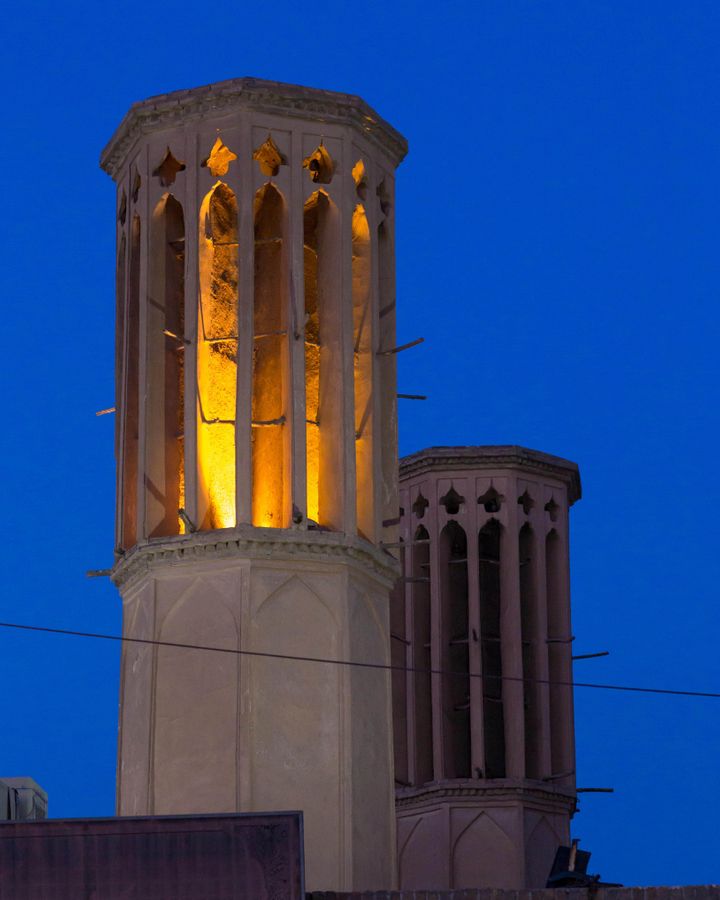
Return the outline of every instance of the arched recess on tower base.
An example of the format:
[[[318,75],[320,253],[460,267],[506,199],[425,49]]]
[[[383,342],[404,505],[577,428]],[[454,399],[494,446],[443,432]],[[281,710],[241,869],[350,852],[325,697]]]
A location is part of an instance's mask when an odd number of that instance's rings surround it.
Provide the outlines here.
[[[398,864],[401,884],[404,890],[431,890],[441,888],[449,882],[449,865],[446,829],[447,814],[442,808],[413,817],[402,817],[398,823]]]
[[[117,815],[144,815],[148,813],[148,783],[151,768],[150,749],[152,741],[152,694],[149,687],[152,683],[154,648],[151,644],[128,641],[122,644],[121,679],[121,706],[119,736],[119,759],[117,789]],[[153,611],[154,593],[152,583],[147,582],[123,597],[123,635],[143,641],[153,639]]]
[[[476,818],[466,825],[454,842],[452,856],[453,885],[457,888],[487,887],[498,888],[510,888],[514,886],[517,868],[517,851],[509,837],[487,812],[481,812]]]
[[[356,822],[374,822],[377,810],[390,803],[393,789],[393,775],[388,747],[379,744],[376,737],[378,729],[384,734],[392,734],[392,721],[391,697],[386,672],[377,668],[354,666],[349,669],[353,755],[352,782],[353,811]],[[359,662],[388,664],[390,659],[387,601],[359,583],[350,592],[350,660]],[[356,843],[353,862],[357,875],[364,871],[366,878],[357,877],[357,883],[389,883],[393,873],[379,871],[380,861],[386,859],[388,846],[392,845],[392,832],[379,826],[380,822],[390,821],[390,816],[385,820],[379,820],[374,828],[365,830]],[[377,871],[377,881],[370,876]]]
[[[156,814],[231,812],[237,808],[236,771],[239,658],[236,654],[214,653],[183,648],[162,646],[158,648],[152,793],[154,800],[152,812]],[[236,620],[209,579],[198,579],[175,604],[162,623],[158,636],[161,641],[238,649],[238,636]]]
[[[545,815],[541,816],[533,826],[532,821],[538,814],[529,812],[525,816],[525,823],[526,831],[532,828],[526,841],[526,884],[535,888],[546,884],[558,848],[563,842],[553,828]]]
[[[341,844],[343,803],[336,786],[343,783],[343,709],[341,701],[342,671],[336,666],[312,662],[255,657],[251,661],[250,694],[252,698],[250,733],[253,742],[251,779],[252,807],[259,810],[278,810],[287,808],[287,798],[292,795],[296,808],[303,808],[308,884],[331,885],[340,883],[338,864],[344,849]],[[260,602],[253,616],[251,650],[279,655],[336,657],[338,650],[338,625],[324,601],[299,578],[294,575]],[[252,593],[258,598],[262,584],[262,573],[253,573]]]

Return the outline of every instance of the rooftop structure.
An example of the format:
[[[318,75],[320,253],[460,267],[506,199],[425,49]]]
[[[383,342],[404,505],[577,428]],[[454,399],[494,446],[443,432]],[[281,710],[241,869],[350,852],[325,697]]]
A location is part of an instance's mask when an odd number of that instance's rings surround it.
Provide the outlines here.
[[[112,576],[123,597],[123,635],[271,655],[275,658],[125,644],[122,657],[117,807],[119,815],[300,809],[304,811],[307,876],[309,887],[359,889],[392,886],[396,880],[390,684],[389,672],[276,658],[289,656],[389,663],[388,596],[398,572],[397,559],[380,546],[396,540],[398,500],[394,262],[394,169],[407,151],[403,138],[357,97],[251,79],[241,79],[150,99],[132,107],[102,155],[102,166],[117,181],[117,557]]]
[[[473,447],[432,447],[402,459],[400,466],[401,541],[404,571],[391,599],[396,791],[400,885],[405,889],[491,888],[544,888],[558,847],[569,844],[569,821],[576,807],[568,548],[569,508],[581,495],[577,465],[553,456],[513,445]]]

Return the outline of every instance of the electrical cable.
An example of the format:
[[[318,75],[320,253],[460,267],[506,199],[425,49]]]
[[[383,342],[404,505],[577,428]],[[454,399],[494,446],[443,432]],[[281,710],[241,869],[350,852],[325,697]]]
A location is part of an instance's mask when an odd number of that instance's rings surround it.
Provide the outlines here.
[[[13,629],[22,631],[88,638],[124,643],[132,643],[181,649],[232,654],[242,656],[373,669],[458,677],[533,683],[578,688],[586,688],[648,694],[720,699],[720,692],[658,688],[571,681],[556,681],[505,675],[484,675],[480,673],[401,666],[389,664],[274,653],[270,652],[208,646],[130,637],[8,622],[0,622],[0,628]]]

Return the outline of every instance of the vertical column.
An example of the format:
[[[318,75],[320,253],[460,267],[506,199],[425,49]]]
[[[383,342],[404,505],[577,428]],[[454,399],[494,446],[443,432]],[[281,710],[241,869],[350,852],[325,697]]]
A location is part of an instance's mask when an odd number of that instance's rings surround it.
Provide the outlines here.
[[[370,235],[370,290],[368,314],[370,321],[370,332],[368,344],[369,360],[369,403],[372,409],[369,424],[371,428],[370,444],[371,462],[370,460],[373,530],[369,538],[373,541],[379,540],[383,532],[383,477],[382,456],[387,427],[383,419],[383,371],[382,358],[379,354],[380,346],[378,338],[380,333],[379,301],[380,287],[378,227],[380,223],[379,206],[375,189],[378,182],[378,166],[367,157],[367,184],[358,192],[360,199],[364,199]],[[399,514],[396,507],[386,519],[395,520]],[[394,526],[389,526],[394,541],[398,529]]]
[[[393,183],[391,176],[376,167],[377,179],[382,176],[382,181],[377,184],[376,194],[381,219],[377,231],[378,239],[377,258],[379,291],[378,298],[378,336],[377,345],[380,350],[392,348],[396,345],[396,316]],[[381,521],[391,521],[397,516],[398,476],[397,355],[391,354],[378,357],[379,367],[378,392],[381,406],[379,452],[381,459]],[[381,533],[384,541],[393,542],[395,529],[391,526],[384,526]]]
[[[538,611],[537,584],[535,580],[535,560],[537,553],[536,535],[526,517],[522,516],[523,523],[518,536],[519,552],[520,600],[522,631],[524,717],[525,777],[535,779],[540,777],[539,755],[540,741],[540,712],[538,674],[538,648],[536,642]]]
[[[375,440],[377,398],[373,391],[376,365],[375,309],[373,279],[375,264],[373,258],[374,243],[365,205],[355,202],[352,214],[352,258],[351,262],[353,333],[353,375],[356,499],[357,531],[370,542],[375,542],[377,534],[377,507],[376,496],[377,484]]]
[[[120,447],[122,462],[122,523],[120,545],[125,551],[137,542],[141,521],[138,510],[138,493],[141,488],[139,473],[140,457],[139,430],[139,412],[140,326],[140,273],[142,249],[143,229],[140,216],[133,210],[130,234],[128,281],[126,295],[126,333],[123,360],[123,376],[120,396],[122,423]]]
[[[247,117],[242,117],[238,140],[237,158],[239,185],[237,193],[239,218],[238,225],[239,261],[237,378],[235,439],[236,443],[236,505],[238,523],[252,523],[252,424],[254,304],[254,167],[251,123]]]
[[[426,514],[428,518],[428,530],[430,537],[429,554],[430,572],[431,622],[431,650],[430,659],[432,672],[431,678],[433,752],[433,771],[435,780],[445,778],[443,703],[443,681],[441,673],[443,657],[443,622],[441,578],[440,529],[437,478],[432,474],[428,482],[430,501]]]
[[[181,337],[184,331],[185,275],[185,220],[183,206],[171,191],[165,189],[153,207],[150,240],[147,328],[147,382],[148,408],[146,412],[146,477],[147,526],[150,536],[171,536],[179,533],[178,508],[183,505],[184,486],[183,409],[185,346]],[[182,197],[179,187],[175,191]]]
[[[409,584],[411,601],[412,623],[411,637],[412,643],[412,740],[414,769],[413,784],[423,784],[434,779],[433,745],[433,720],[434,716],[432,662],[432,613],[433,607],[431,581],[432,577],[432,567],[430,561],[430,539],[428,531],[424,526],[419,525],[410,531],[412,539],[412,580]]]
[[[409,580],[403,580],[400,584],[404,595],[405,625],[405,636],[407,641],[405,658],[408,671],[404,672],[405,683],[407,766],[407,780],[410,785],[417,784],[417,753],[416,674],[413,670],[417,665],[416,633],[415,620],[414,585]],[[413,523],[410,511],[411,491],[404,488],[399,495],[400,502],[406,511],[399,526],[399,539],[404,544],[400,550],[401,566],[401,575],[405,579],[412,577],[414,566]]]
[[[480,598],[480,629],[483,680],[482,687],[482,707],[485,766],[484,772],[485,778],[505,778],[506,772],[505,732],[503,701],[503,669],[501,635],[501,574],[500,570],[502,526],[493,513],[505,514],[497,505],[490,517],[486,511],[481,515],[478,511],[479,527],[477,536],[478,548],[478,582]]]
[[[470,777],[487,777],[485,760],[483,706],[482,656],[481,647],[482,633],[480,612],[478,534],[478,505],[476,501],[474,486],[474,479],[468,479],[468,485],[466,505],[467,526],[468,616],[468,646],[471,748]]]
[[[185,476],[184,507],[190,520],[199,528],[201,523],[198,510],[197,483],[197,404],[194,399],[198,396],[197,375],[197,350],[199,337],[197,323],[199,288],[198,259],[199,246],[198,223],[199,219],[198,198],[198,171],[199,165],[198,136],[194,135],[187,143],[187,190],[185,196],[185,260],[186,266],[185,285],[184,334],[179,336],[185,340],[184,391],[184,466]]]
[[[356,499],[357,472],[356,468],[355,429],[353,286],[353,270],[352,266],[353,248],[352,222],[355,203],[355,186],[352,177],[344,177],[340,185],[339,225],[341,236],[342,284],[340,300],[341,317],[342,366],[339,388],[343,393],[343,469],[345,473],[344,484],[344,515],[343,532],[356,535],[358,527]],[[342,144],[342,157],[338,162],[337,171],[348,174],[353,167],[352,156],[353,146],[350,138],[347,134]]]
[[[393,701],[393,732],[395,783],[405,786],[410,785],[409,768],[409,735],[408,673],[402,669],[408,667],[408,618],[406,606],[406,580],[402,577],[395,584],[390,594],[390,608],[389,612],[390,628],[391,661],[393,668],[391,674]],[[401,565],[401,577],[406,575],[410,558],[404,547],[400,547],[399,554]]]
[[[520,602],[519,551],[518,542],[518,508],[515,500],[517,487],[514,479],[508,479],[507,527],[501,538],[501,648],[503,664],[503,701],[506,755],[506,775],[510,778],[523,778],[525,774],[523,665],[522,650],[522,626]]]
[[[548,631],[549,677],[551,682],[549,690],[551,756],[552,773],[556,775],[569,774],[558,780],[560,784],[573,788],[575,783],[575,763],[573,707],[571,633],[569,586],[568,514],[565,498],[558,509],[558,522],[548,522],[549,529],[545,541]]]
[[[303,528],[307,527],[306,411],[305,364],[304,221],[302,152],[302,131],[297,127],[292,131],[290,155],[292,161],[288,194],[288,220],[286,233],[289,246],[286,251],[289,262],[289,314],[287,323],[289,362],[289,384],[285,409],[289,420],[285,427],[288,431],[290,460],[291,496],[291,520],[300,519]]]
[[[147,464],[148,358],[149,249],[150,245],[150,215],[151,203],[149,179],[150,175],[149,148],[147,144],[135,161],[136,171],[141,180],[137,206],[140,222],[139,299],[138,383],[143,386],[138,395],[138,449],[137,472],[137,540],[140,541],[148,537],[146,492]]]
[[[342,192],[335,183],[326,186],[327,201],[317,207],[318,248],[317,295],[319,322],[319,355],[320,377],[318,405],[319,456],[318,463],[318,512],[320,524],[342,532],[345,519],[345,445],[343,427],[347,393],[342,389],[343,365],[343,310],[340,302],[342,297],[341,218]]]
[[[538,731],[537,738],[537,755],[538,777],[544,778],[552,774],[549,692],[549,667],[547,638],[548,632],[548,620],[547,591],[544,514],[540,500],[540,485],[535,487],[536,501],[531,513],[531,519],[535,538],[532,564],[533,568],[534,594],[536,605],[533,639],[534,647],[534,676],[538,681],[535,686],[535,695],[538,706],[536,720]]]
[[[117,184],[116,195],[116,329],[115,354],[115,448],[116,482],[115,537],[115,547],[123,546],[123,524],[126,501],[123,488],[124,450],[125,386],[127,376],[126,353],[126,346],[128,338],[128,284],[129,258],[132,251],[131,242],[128,237],[132,227],[132,214],[128,213],[129,200],[125,189],[126,181],[122,180]],[[125,222],[120,221],[118,210],[123,194],[125,198]]]

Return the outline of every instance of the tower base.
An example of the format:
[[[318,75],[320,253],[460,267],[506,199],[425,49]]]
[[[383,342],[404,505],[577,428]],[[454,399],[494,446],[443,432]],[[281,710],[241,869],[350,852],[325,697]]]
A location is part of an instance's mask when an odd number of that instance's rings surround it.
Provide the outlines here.
[[[210,532],[142,543],[118,563],[112,575],[123,596],[123,636],[162,644],[124,643],[122,656],[117,811],[121,815],[302,810],[304,817],[306,879],[309,890],[366,890],[395,884],[390,677],[387,670],[312,661],[298,657],[389,664],[388,594],[396,572],[393,560],[361,540],[334,533],[252,528],[248,526],[225,532]]]
[[[398,789],[396,799],[400,888],[407,889],[441,890],[445,889],[488,888],[520,889],[545,887],[558,845],[569,843],[569,820],[575,807],[574,795],[559,788],[498,778],[491,783],[474,780],[465,780],[426,785],[421,788]]]

